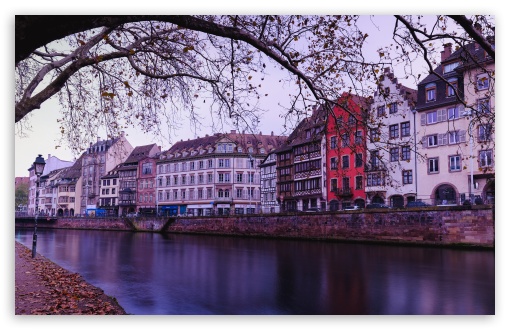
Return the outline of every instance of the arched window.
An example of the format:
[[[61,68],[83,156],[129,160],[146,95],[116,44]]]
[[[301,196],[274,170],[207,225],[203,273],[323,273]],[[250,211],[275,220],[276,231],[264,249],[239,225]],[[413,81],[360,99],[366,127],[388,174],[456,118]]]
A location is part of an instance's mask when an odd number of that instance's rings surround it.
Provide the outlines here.
[[[403,196],[399,195],[395,195],[390,197],[390,206],[393,207],[399,208],[400,207],[404,207],[404,200]]]
[[[453,186],[452,186],[448,184],[444,184],[439,186],[436,190],[435,195],[435,201],[436,205],[442,205],[457,204],[457,199],[456,192]]]
[[[329,202],[330,210],[331,211],[338,211],[339,209],[339,202],[337,200],[333,200]]]
[[[372,203],[377,203],[384,204],[384,199],[379,195],[377,195],[372,198]]]

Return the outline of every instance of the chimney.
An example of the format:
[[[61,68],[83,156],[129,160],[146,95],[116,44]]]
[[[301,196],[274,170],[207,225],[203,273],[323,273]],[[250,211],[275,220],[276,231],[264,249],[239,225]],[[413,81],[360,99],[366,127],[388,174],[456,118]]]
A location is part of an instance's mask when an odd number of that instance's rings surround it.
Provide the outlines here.
[[[125,132],[123,131],[121,131],[121,137],[124,137],[125,136]]]
[[[262,132],[260,130],[259,135],[262,135]]]
[[[273,130],[272,132],[271,130],[271,136],[275,135],[274,134]]]
[[[236,130],[231,130],[231,134],[236,134]]]
[[[444,45],[444,49],[441,53],[441,62],[445,61],[448,57],[450,57],[452,50],[452,45],[451,43],[447,43],[445,44]]]
[[[98,135],[97,140],[97,142],[100,142],[100,137]]]
[[[385,67],[384,70],[384,74],[386,74],[390,73],[390,69],[391,71],[390,67]]]
[[[46,159],[50,159],[51,155],[52,154],[48,154],[48,158]]]

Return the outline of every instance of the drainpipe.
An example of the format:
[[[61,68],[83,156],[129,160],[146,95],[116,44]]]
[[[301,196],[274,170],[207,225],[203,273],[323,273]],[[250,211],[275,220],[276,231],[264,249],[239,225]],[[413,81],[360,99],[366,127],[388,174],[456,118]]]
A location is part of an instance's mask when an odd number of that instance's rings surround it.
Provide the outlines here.
[[[415,188],[416,200],[418,200],[418,185],[417,160],[417,156],[416,127],[416,110],[414,106],[411,110],[413,114],[413,119],[414,143],[414,151],[415,155],[414,160],[414,165],[415,169],[414,172],[415,172],[414,176],[415,180]]]

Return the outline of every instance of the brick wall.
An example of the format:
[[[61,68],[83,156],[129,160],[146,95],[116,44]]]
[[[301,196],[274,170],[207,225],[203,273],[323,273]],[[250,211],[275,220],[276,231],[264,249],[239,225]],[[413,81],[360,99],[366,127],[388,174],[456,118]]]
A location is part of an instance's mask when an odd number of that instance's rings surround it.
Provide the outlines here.
[[[490,206],[483,205],[468,207],[434,207],[411,210],[383,210],[347,211],[342,212],[292,215],[281,214],[221,217],[195,217],[144,219],[61,218],[48,220],[39,220],[38,226],[43,227],[112,230],[161,231],[172,233],[192,233],[249,236],[341,240],[373,242],[386,242],[443,245],[468,245],[488,247],[494,247],[495,240],[494,225],[494,209]],[[16,226],[33,227],[33,220],[16,219]]]

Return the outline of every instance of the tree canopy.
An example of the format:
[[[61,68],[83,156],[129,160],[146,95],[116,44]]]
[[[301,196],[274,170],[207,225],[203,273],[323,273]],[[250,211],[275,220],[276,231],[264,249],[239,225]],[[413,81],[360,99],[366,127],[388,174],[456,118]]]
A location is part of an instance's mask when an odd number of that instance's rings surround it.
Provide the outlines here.
[[[384,68],[403,64],[405,74],[419,76],[412,70],[412,63],[419,57],[424,59],[433,74],[441,44],[452,43],[459,48],[476,41],[495,60],[495,52],[487,38],[496,35],[491,16],[436,16],[431,24],[425,24],[422,16],[394,16],[393,28],[394,44],[380,46],[378,61],[367,60],[362,50],[368,36],[356,15],[321,16],[233,15],[216,16],[212,15],[180,16],[134,15],[129,16],[16,16],[15,53],[16,90],[15,97],[15,123],[22,123],[24,118],[51,98],[57,97],[61,106],[60,130],[72,149],[80,150],[97,135],[97,127],[105,127],[112,137],[128,125],[138,125],[142,130],[156,134],[164,127],[171,127],[176,113],[184,110],[193,122],[202,120],[196,109],[207,107],[212,115],[230,121],[235,125],[249,128],[256,126],[264,109],[259,109],[257,100],[263,96],[259,91],[270,66],[288,73],[286,82],[296,87],[291,95],[287,113],[291,116],[305,115],[316,105],[332,108],[344,90],[363,96],[372,96]]]

